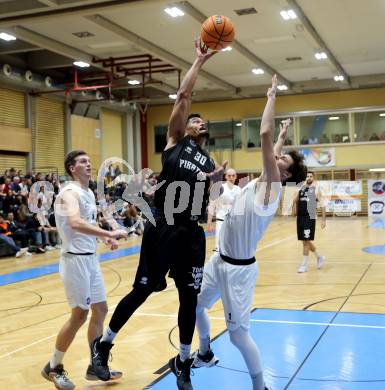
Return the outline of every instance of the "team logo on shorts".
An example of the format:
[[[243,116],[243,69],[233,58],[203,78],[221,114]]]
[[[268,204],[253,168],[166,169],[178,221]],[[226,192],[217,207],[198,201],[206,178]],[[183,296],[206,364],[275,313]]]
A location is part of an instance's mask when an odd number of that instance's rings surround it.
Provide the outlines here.
[[[311,230],[309,229],[305,229],[304,232],[304,236],[305,238],[309,238],[310,236],[310,234]]]
[[[140,281],[141,284],[146,285],[147,285],[148,281],[148,278],[146,277],[142,277]]]
[[[87,297],[86,302],[87,305],[89,305],[91,301],[90,297]]]
[[[192,287],[197,290],[198,289],[200,288],[202,280],[203,274],[203,267],[192,267],[192,271],[191,274],[193,279],[193,283],[188,284],[188,286]]]

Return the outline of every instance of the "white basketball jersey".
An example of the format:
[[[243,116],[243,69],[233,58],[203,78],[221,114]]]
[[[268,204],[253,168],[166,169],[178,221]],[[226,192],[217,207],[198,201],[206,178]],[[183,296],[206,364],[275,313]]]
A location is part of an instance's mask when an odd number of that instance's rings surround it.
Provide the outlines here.
[[[68,218],[65,214],[60,212],[60,199],[64,192],[70,190],[74,191],[78,195],[79,205],[79,210],[81,219],[92,225],[96,225],[97,208],[93,192],[89,189],[83,190],[77,182],[69,182],[69,184],[65,185],[60,191],[54,205],[56,223],[57,229],[62,240],[62,253],[67,253],[69,252],[81,254],[88,253],[96,253],[96,237],[91,235],[84,234],[77,231],[73,230],[69,224]]]
[[[234,185],[230,186],[228,183],[224,183],[226,184],[223,184],[223,192],[222,194],[215,202],[216,218],[223,219],[225,216],[229,211],[237,195],[240,194],[241,190],[240,186]]]
[[[224,255],[234,259],[251,259],[255,254],[257,245],[275,214],[279,204],[280,195],[272,203],[267,206],[257,204],[256,199],[256,188],[257,180],[255,179],[242,188],[240,193],[236,198],[231,209],[226,215],[219,234],[219,252]]]

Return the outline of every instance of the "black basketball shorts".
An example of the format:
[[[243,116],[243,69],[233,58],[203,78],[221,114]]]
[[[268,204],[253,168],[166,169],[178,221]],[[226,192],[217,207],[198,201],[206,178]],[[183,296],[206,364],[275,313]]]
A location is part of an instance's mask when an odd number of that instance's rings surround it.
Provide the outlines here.
[[[188,221],[182,224],[168,226],[164,218],[156,220],[156,226],[154,226],[148,221],[145,227],[141,248],[139,264],[134,283],[134,287],[144,287],[156,291],[164,290],[167,286],[166,278],[167,273],[174,279],[177,288],[188,288],[199,294],[203,275],[206,247],[206,242],[203,228],[196,222],[192,222]]]
[[[298,240],[302,241],[307,240],[312,241],[314,240],[316,224],[316,219],[312,219],[309,217],[304,216],[306,217],[301,217],[297,218],[297,234]]]

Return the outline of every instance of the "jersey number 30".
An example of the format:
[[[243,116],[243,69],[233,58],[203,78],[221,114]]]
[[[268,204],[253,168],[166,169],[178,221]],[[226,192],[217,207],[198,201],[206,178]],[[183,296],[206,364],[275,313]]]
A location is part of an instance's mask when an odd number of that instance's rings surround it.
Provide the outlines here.
[[[207,157],[198,152],[197,152],[195,156],[194,155],[194,160],[198,161],[201,165],[205,165],[206,161],[207,161]]]

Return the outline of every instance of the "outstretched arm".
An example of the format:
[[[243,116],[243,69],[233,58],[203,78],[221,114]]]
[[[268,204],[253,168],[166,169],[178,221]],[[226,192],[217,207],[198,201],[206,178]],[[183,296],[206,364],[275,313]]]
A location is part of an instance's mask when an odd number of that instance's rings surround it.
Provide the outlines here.
[[[280,131],[277,142],[274,146],[274,152],[277,157],[281,156],[283,147],[287,136],[288,129],[291,124],[291,119],[289,118],[280,123]]]
[[[262,150],[263,167],[264,175],[264,180],[267,182],[280,182],[280,173],[278,168],[274,151],[274,147],[273,140],[275,127],[274,122],[276,92],[278,83],[277,76],[273,75],[272,84],[267,93],[267,97],[268,99],[263,114],[261,123],[260,134]]]
[[[197,57],[189,70],[186,74],[180,86],[171,116],[169,122],[169,126],[167,134],[167,144],[165,150],[173,146],[183,138],[185,134],[186,123],[190,108],[192,91],[198,76],[199,71],[205,62],[215,54],[215,51],[208,52],[208,48],[201,43],[200,39],[195,39],[195,46]]]

